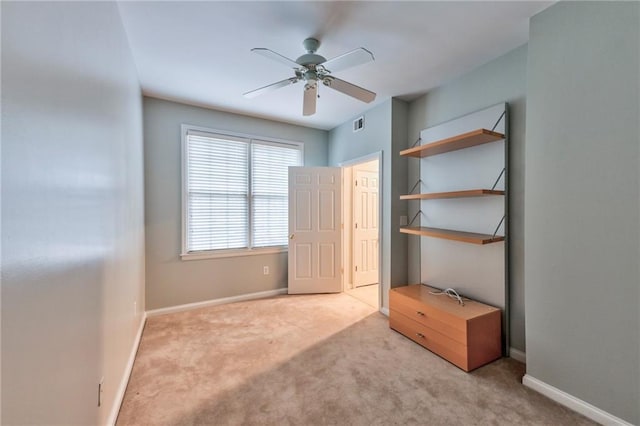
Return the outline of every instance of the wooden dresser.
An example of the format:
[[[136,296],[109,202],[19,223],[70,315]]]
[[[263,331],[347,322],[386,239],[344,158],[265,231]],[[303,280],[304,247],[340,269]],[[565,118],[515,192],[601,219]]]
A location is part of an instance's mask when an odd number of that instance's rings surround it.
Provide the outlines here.
[[[420,284],[390,289],[389,305],[390,309],[390,327],[466,371],[470,371],[497,359],[502,356],[501,345],[501,310],[475,301],[465,301],[463,306],[456,300],[445,295],[433,295],[428,292],[438,290]]]

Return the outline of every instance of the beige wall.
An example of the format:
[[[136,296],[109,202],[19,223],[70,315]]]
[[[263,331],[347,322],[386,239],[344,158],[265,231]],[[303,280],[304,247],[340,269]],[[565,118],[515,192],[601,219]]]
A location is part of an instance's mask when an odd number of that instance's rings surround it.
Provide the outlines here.
[[[308,128],[151,98],[144,98],[145,211],[147,256],[146,261],[147,285],[146,298],[148,310],[284,288],[287,286],[287,253],[185,261],[180,259],[181,244],[181,124],[188,124],[221,130],[300,142],[304,142],[304,160],[306,166],[327,166],[327,131]],[[263,275],[263,266],[269,266],[270,275]]]
[[[104,424],[115,403],[144,309],[144,253],[141,95],[135,70],[116,3],[99,2],[2,2],[2,415],[1,424],[75,424],[89,425]],[[103,406],[97,407],[98,382],[104,377]]]
[[[362,163],[357,164],[352,167],[355,170],[367,171],[376,172],[379,170],[379,161],[377,160],[371,160],[373,161],[369,161]]]

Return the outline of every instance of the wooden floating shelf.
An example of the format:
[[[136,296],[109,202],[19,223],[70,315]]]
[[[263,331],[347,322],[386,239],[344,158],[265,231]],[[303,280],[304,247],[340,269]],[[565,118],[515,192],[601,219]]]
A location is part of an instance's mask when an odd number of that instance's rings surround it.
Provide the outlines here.
[[[497,235],[495,236],[488,234],[482,234],[437,228],[423,227],[401,227],[399,232],[410,234],[444,239],[482,245],[503,241],[506,237]]]
[[[431,143],[404,150],[400,152],[400,156],[406,156],[422,158],[475,146],[504,139],[504,135],[500,133],[491,131],[486,129],[478,129],[473,131]]]
[[[421,200],[438,199],[461,198],[505,195],[505,191],[501,190],[479,189],[474,189],[472,190],[468,190],[445,192],[402,195],[401,195],[399,200]]]

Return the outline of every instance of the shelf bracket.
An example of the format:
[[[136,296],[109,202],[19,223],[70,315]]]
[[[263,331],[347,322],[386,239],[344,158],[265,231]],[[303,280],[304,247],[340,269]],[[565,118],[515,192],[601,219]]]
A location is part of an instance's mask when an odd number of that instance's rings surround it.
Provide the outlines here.
[[[420,209],[414,216],[408,224],[407,226],[411,226],[412,224],[415,220],[422,212]]]
[[[408,194],[412,194],[413,192],[420,183],[422,183],[422,181],[420,178],[416,183],[411,189],[408,193]]]
[[[497,121],[492,128],[491,131],[494,131],[497,126],[503,118],[504,116],[505,118],[506,111],[507,110],[505,110],[498,119]]]
[[[500,180],[504,174],[506,170],[506,168],[503,168],[495,182],[491,188],[491,190],[494,190]]]
[[[421,137],[420,137],[412,144],[411,148],[415,147],[421,140]]]
[[[495,238],[498,231],[500,227],[504,221],[505,220],[505,216],[504,214],[491,237],[494,238]]]

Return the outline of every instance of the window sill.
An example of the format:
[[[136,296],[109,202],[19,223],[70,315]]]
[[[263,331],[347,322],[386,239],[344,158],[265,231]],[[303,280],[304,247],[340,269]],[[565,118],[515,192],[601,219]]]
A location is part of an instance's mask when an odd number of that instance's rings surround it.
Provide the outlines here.
[[[210,259],[222,258],[239,257],[260,255],[264,255],[284,253],[288,252],[288,247],[280,247],[278,248],[252,249],[234,250],[227,250],[220,252],[208,251],[180,254],[181,260],[186,261]]]

